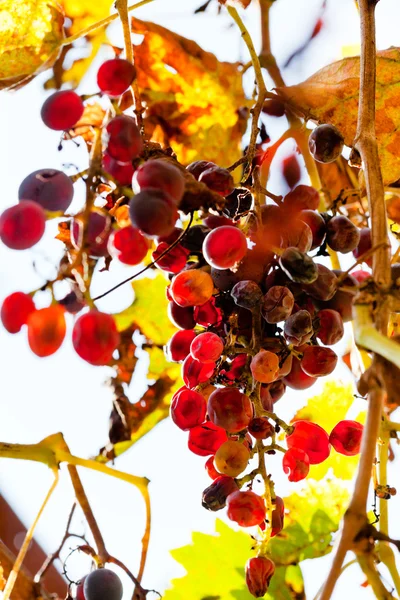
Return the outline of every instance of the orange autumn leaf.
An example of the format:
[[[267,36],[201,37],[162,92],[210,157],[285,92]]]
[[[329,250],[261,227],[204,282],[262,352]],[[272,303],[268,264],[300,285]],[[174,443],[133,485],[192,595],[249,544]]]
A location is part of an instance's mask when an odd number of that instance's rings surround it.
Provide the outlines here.
[[[247,103],[242,86],[242,79],[238,63],[219,62],[213,54],[205,51],[195,42],[178,35],[159,25],[132,18],[132,29],[134,33],[143,34],[144,38],[140,45],[134,47],[135,60],[138,76],[138,83],[143,99],[147,106],[147,130],[152,139],[172,146],[182,164],[186,164],[198,159],[213,161],[222,166],[227,166],[239,158],[241,154],[240,142],[247,123],[240,110]]]
[[[57,57],[59,46],[64,36],[63,29],[64,15],[58,3],[53,0],[2,0],[0,4],[0,89],[5,89],[22,85],[29,82],[36,74],[52,65]]]
[[[358,104],[359,72],[360,64],[359,57],[352,57],[336,62],[325,67],[300,84],[276,89],[278,93],[291,105],[302,112],[307,117],[322,123],[331,123],[339,129],[344,137],[346,145],[352,146],[356,131]],[[400,62],[400,48],[391,48],[377,53],[376,128],[383,177],[385,184],[390,184],[400,178],[400,90],[398,76]]]

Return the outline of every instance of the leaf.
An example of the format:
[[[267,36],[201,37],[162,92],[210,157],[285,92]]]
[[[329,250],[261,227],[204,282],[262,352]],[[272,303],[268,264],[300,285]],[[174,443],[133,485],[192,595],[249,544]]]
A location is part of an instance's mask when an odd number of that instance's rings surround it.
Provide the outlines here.
[[[318,424],[326,430],[328,434],[339,421],[345,419],[348,411],[354,402],[354,397],[351,385],[346,385],[332,381],[328,381],[325,385],[322,393],[309,399],[306,406],[298,411],[294,417],[293,421],[300,419],[308,420]],[[332,447],[330,457],[320,465],[311,465],[309,477],[318,480],[322,479],[331,467],[336,476],[341,479],[351,479],[353,476],[359,461],[359,456],[348,457],[338,454]]]
[[[132,305],[120,313],[113,315],[116,321],[117,327],[119,331],[126,329],[135,322],[143,335],[155,344],[162,345],[166,343],[175,332],[176,328],[172,324],[169,319],[167,313],[168,302],[166,296],[166,289],[168,282],[162,273],[157,272],[153,279],[147,278],[135,280],[132,284],[135,294],[135,299]]]
[[[337,531],[341,517],[347,507],[349,492],[337,482],[331,481],[320,483],[308,481],[306,486],[302,491],[294,493],[284,499],[285,508],[288,513],[285,517],[285,526],[282,532],[270,540],[268,548],[270,557],[276,564],[287,565],[300,562],[305,559],[323,556],[331,551],[332,532]]]
[[[252,0],[219,0],[220,4],[225,5],[225,4],[229,5],[238,6],[243,8],[247,8],[250,4]]]
[[[242,80],[238,63],[219,62],[213,54],[205,51],[196,43],[176,34],[162,26],[132,18],[132,29],[136,33],[145,35],[142,43],[134,48],[135,62],[141,94],[147,105],[147,135],[154,140],[172,146],[182,164],[186,164],[198,159],[213,161],[222,166],[227,166],[239,158],[241,154],[240,142],[246,127],[246,119],[239,110],[247,104],[242,87]]]
[[[352,146],[356,131],[358,106],[360,57],[351,57],[328,65],[300,84],[292,86],[277,88],[278,93],[289,103],[310,118],[323,123],[331,123],[339,129],[344,137],[346,145]],[[376,128],[382,172],[385,184],[389,184],[400,178],[400,85],[398,76],[400,60],[400,48],[391,48],[377,53]]]
[[[191,544],[172,551],[172,556],[186,569],[187,573],[184,577],[172,580],[173,588],[166,591],[163,596],[164,600],[209,600],[213,599],[228,600],[252,600],[253,596],[248,591],[245,583],[244,568],[248,558],[252,555],[251,549],[252,541],[250,537],[242,531],[234,530],[217,518],[216,523],[216,535],[193,532]],[[304,598],[303,592],[304,588],[300,567],[296,566],[290,568],[278,567],[273,578],[268,593],[263,597],[267,600],[291,600]]]
[[[36,74],[52,65],[56,59],[60,43],[64,36],[63,31],[64,16],[59,6],[55,0],[2,0],[0,7],[0,90],[28,83]]]

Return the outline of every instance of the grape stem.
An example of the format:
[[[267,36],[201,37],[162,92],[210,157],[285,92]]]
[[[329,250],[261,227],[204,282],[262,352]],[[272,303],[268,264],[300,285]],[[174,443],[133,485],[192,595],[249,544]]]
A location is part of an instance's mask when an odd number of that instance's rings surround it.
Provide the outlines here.
[[[384,196],[384,190],[375,131],[376,52],[375,25],[375,0],[359,0],[361,36],[360,83],[358,122],[354,145],[360,154],[363,162],[366,186],[371,216],[372,246],[382,245],[373,255],[373,277],[378,290],[387,291],[391,284],[390,257],[388,246],[387,220]],[[385,393],[379,359],[375,354],[368,380],[369,388],[367,416],[362,440],[360,460],[354,491],[344,518],[341,532],[331,568],[321,593],[320,600],[329,600],[341,571],[342,565],[348,550],[353,547],[354,539],[368,521],[366,510],[368,493],[381,421],[382,409]],[[386,339],[388,322],[390,297],[381,295],[379,309],[375,316],[375,343]],[[380,598],[392,598],[391,594],[382,590],[382,583],[373,563],[371,567],[372,556],[364,555],[361,566],[367,569],[369,581]],[[355,329],[357,329],[359,314],[366,320],[370,318],[368,306],[358,306],[356,310]],[[361,327],[362,332],[373,339],[371,326],[367,324]]]

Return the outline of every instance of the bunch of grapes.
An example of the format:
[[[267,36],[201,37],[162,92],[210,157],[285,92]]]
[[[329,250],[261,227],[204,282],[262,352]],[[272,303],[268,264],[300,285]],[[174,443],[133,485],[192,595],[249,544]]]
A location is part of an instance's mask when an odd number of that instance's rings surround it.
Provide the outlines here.
[[[128,265],[139,265],[152,249],[152,267],[166,272],[169,318],[178,329],[165,348],[170,360],[182,363],[183,386],[172,397],[171,418],[180,429],[188,432],[188,450],[207,459],[204,465],[213,483],[203,492],[203,507],[213,511],[226,507],[228,517],[243,527],[258,527],[258,556],[247,561],[246,582],[254,597],[264,596],[275,568],[268,556],[268,540],[283,530],[284,505],[266,471],[266,456],[282,451],[282,468],[292,482],[306,478],[311,466],[327,460],[332,448],[343,455],[355,455],[360,449],[362,426],[355,421],[342,421],[329,433],[313,422],[302,420],[287,425],[277,416],[275,406],[289,389],[304,390],[335,370],[338,358],[332,347],[343,337],[343,322],[350,320],[353,295],[360,280],[325,267],[314,259],[328,249],[358,257],[371,248],[370,229],[359,230],[344,213],[319,213],[320,193],[309,185],[297,185],[277,204],[254,205],[251,177],[246,187],[236,187],[231,171],[204,160],[181,166],[170,152],[146,139],[135,115],[115,111],[111,101],[100,137],[100,156],[93,156],[86,182],[89,197],[84,211],[66,220],[69,239],[56,279],[43,286],[52,290],[52,304],[37,310],[33,293],[15,292],[4,300],[0,316],[6,330],[14,334],[27,327],[29,346],[41,358],[55,353],[66,336],[65,312],[75,315],[71,341],[78,355],[92,365],[114,364],[120,339],[113,316],[96,310],[89,292],[90,281],[99,260],[117,260]],[[20,250],[32,247],[43,237],[46,220],[66,214],[74,193],[72,179],[59,170],[41,169],[25,177],[19,189],[19,202],[0,216],[0,238],[9,248]],[[42,106],[42,120],[51,129],[73,132],[86,109],[80,96],[72,90],[55,92]],[[136,75],[133,65],[121,58],[107,61],[100,67],[97,80],[101,93],[115,99],[128,90]],[[334,160],[343,147],[338,132],[322,126],[313,131],[309,145],[317,160]],[[94,579],[108,576],[104,569],[88,576],[83,587],[85,600],[100,600]],[[58,301],[53,291],[60,279],[70,284],[70,292]],[[256,476],[262,474],[269,493],[261,494],[253,491]],[[287,449],[277,444],[276,437],[283,426]],[[262,466],[245,473],[256,453]],[[185,215],[191,214],[189,225],[184,229]],[[96,142],[89,140],[90,150],[96,152]]]

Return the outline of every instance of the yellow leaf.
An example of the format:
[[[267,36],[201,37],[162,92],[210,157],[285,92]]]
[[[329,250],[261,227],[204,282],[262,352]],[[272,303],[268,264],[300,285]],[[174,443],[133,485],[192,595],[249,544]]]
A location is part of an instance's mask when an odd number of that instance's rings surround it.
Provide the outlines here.
[[[94,3],[93,0],[61,0],[61,3],[67,16],[72,22],[71,26],[69,30],[70,35],[73,35],[102,19],[109,15],[111,6],[113,5],[113,0],[96,0]]]
[[[178,35],[159,25],[132,18],[132,28],[134,32],[145,35],[142,43],[134,48],[139,87],[148,107],[147,130],[153,139],[162,143],[170,144],[184,165],[198,159],[213,161],[223,166],[227,166],[235,161],[241,154],[240,144],[246,121],[238,110],[248,104],[243,91],[241,74],[237,63],[219,62],[213,54],[205,51],[194,42]]]
[[[300,419],[309,420],[323,427],[329,434],[337,423],[345,418],[354,401],[352,386],[343,384],[335,381],[330,381],[325,384],[322,394],[309,399],[307,405],[298,411],[292,421]],[[310,469],[309,478],[319,480],[323,478],[331,467],[336,476],[341,479],[351,479],[353,476],[359,461],[359,455],[350,457],[339,454],[332,448],[331,453],[328,459],[319,465],[313,465]]]
[[[52,65],[56,60],[59,46],[63,36],[63,26],[64,16],[58,4],[53,0],[2,0],[0,4],[0,90],[28,82],[37,73]]]
[[[328,65],[302,83],[290,87],[278,88],[278,92],[288,102],[310,118],[322,123],[332,123],[340,130],[348,146],[352,146],[355,137],[358,108],[358,95],[360,62],[359,57],[351,57]],[[383,178],[386,185],[400,179],[400,85],[398,76],[400,64],[400,48],[391,48],[377,53],[376,128]]]

